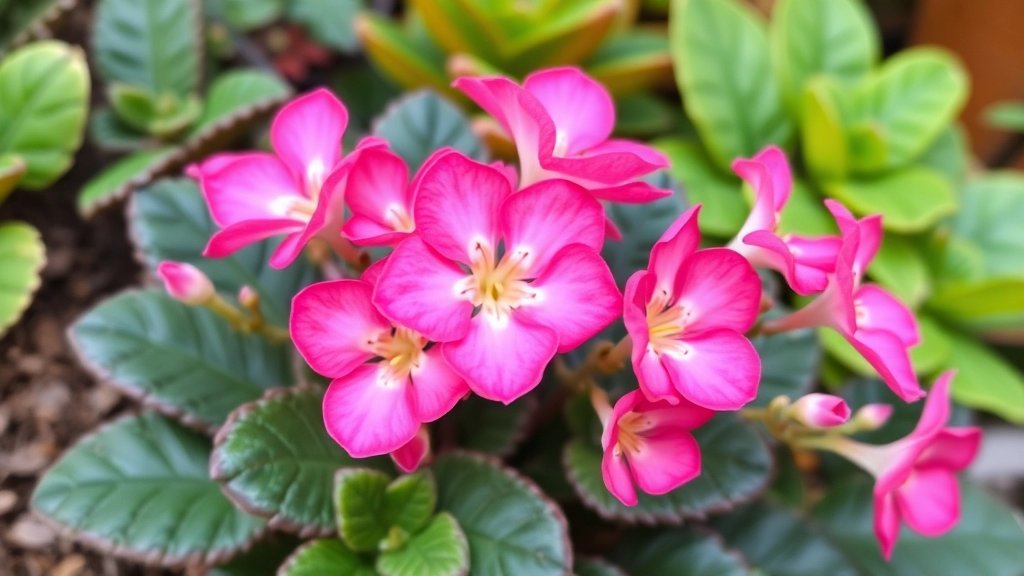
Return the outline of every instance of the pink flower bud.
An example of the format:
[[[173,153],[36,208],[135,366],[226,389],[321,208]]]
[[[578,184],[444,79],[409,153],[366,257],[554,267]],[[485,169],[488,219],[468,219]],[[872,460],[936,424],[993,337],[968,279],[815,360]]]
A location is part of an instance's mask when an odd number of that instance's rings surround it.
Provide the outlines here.
[[[794,420],[800,423],[813,428],[829,428],[844,424],[849,418],[851,413],[847,403],[842,399],[831,395],[815,393],[806,395],[797,400],[790,408],[789,413]]]
[[[259,304],[259,296],[253,288],[245,284],[239,291],[238,296],[238,300],[241,305],[247,308],[253,308]]]
[[[166,261],[159,264],[157,268],[157,274],[163,282],[168,293],[174,298],[189,305],[195,306],[204,304],[214,296],[214,287],[206,275],[194,266],[184,263]]]
[[[854,419],[858,424],[860,429],[864,431],[870,431],[879,429],[887,422],[893,411],[892,405],[880,404],[869,404],[862,407],[855,414]]]

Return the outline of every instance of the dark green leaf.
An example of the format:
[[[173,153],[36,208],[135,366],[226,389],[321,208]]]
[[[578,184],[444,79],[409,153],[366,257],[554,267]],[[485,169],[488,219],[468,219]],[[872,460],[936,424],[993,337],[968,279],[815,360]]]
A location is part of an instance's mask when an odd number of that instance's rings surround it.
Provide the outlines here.
[[[741,193],[742,185],[739,179],[730,172],[721,172],[698,143],[677,139],[655,141],[655,146],[668,156],[671,163],[669,171],[673,178],[679,181],[683,187],[683,193],[690,204],[702,204],[700,219],[702,233],[727,239],[738,232],[749,212],[749,208]],[[661,232],[654,236],[655,241]]]
[[[708,533],[694,529],[674,529],[656,532],[647,530],[633,532],[619,545],[611,556],[612,560],[623,567],[630,574],[645,576],[746,576],[750,574],[739,556],[727,550],[719,539]]]
[[[377,559],[376,568],[379,576],[463,576],[467,574],[470,564],[468,543],[465,535],[454,518],[449,513],[441,513],[433,517],[429,525],[410,539],[400,550],[382,552]]]
[[[101,148],[112,151],[128,151],[140,149],[146,147],[150,142],[149,136],[127,125],[117,117],[110,108],[98,108],[93,111],[90,121],[89,131],[92,141]]]
[[[821,348],[814,330],[805,329],[768,336],[756,336],[752,341],[761,359],[761,379],[758,390],[758,394],[751,406],[765,407],[775,396],[784,395],[794,399],[808,392],[815,381],[821,357]]]
[[[49,37],[54,23],[58,21],[64,13],[76,8],[77,0],[5,0],[0,2],[0,55],[9,47],[19,45],[35,37]]]
[[[152,179],[166,171],[179,157],[180,151],[174,147],[164,147],[157,149],[139,151],[121,159],[108,167],[88,182],[80,191],[77,204],[80,213],[88,217],[128,195],[134,188],[148,184]]]
[[[17,222],[5,222],[0,225],[0,289],[0,337],[18,320],[31,301],[32,295],[38,288],[41,282],[39,274],[46,261],[45,247],[37,230],[28,224]]]
[[[150,563],[173,566],[189,563],[215,563],[224,561],[249,546],[265,528],[265,522],[246,514],[234,507],[208,475],[210,448],[208,438],[151,412],[119,420],[84,438],[66,453],[42,479],[31,500],[36,511],[92,545]]]
[[[344,545],[340,540],[314,540],[299,549],[283,564],[278,572],[278,576],[314,576],[339,575],[352,576],[378,576],[373,567]]]
[[[289,0],[287,18],[306,27],[314,39],[337,50],[351,52],[358,48],[358,40],[355,33],[353,22],[356,16],[363,7],[364,2],[360,0]]]
[[[963,190],[960,198],[961,210],[952,216],[949,223],[951,232],[963,241],[967,241],[980,252],[983,258],[985,276],[1024,276],[1024,227],[1020,226],[1024,219],[1024,176],[1013,172],[1002,172],[971,179]]]
[[[615,103],[616,117],[615,133],[627,136],[641,137],[662,134],[669,132],[674,128],[677,120],[677,108],[675,104],[669,104],[660,98],[644,93],[619,98]]]
[[[272,533],[269,538],[262,539],[250,550],[241,554],[225,564],[213,567],[205,576],[276,576],[279,567],[296,549],[300,542],[293,537],[277,533]]]
[[[246,32],[271,24],[283,14],[287,0],[204,0],[203,5],[205,13],[210,19],[222,21],[241,31]]]
[[[373,133],[389,141],[391,148],[407,162],[411,172],[415,172],[433,152],[447,145],[477,160],[486,160],[488,153],[471,129],[468,121],[461,111],[448,101],[431,91],[419,91],[404,96],[393,103],[375,122]]]
[[[576,561],[575,572],[576,576],[626,576],[622,569],[605,560],[596,558],[581,558]]]
[[[526,432],[526,427],[537,406],[537,398],[532,395],[525,396],[508,405],[487,400],[475,395],[468,399],[458,403],[452,412],[452,417],[456,420],[460,446],[467,449],[486,453],[501,457],[509,456],[522,440]]]
[[[235,69],[218,76],[212,83],[207,94],[203,111],[191,133],[189,138],[202,140],[211,137],[211,133],[232,129],[238,123],[280,104],[292,94],[291,88],[277,76],[257,69]]]
[[[913,166],[902,170],[890,172],[877,178],[831,183],[823,185],[828,195],[842,202],[858,215],[879,214],[883,216],[883,225],[886,230],[901,233],[911,233],[920,232],[934,225],[940,219],[956,211],[957,205],[954,191],[950,182],[939,173],[925,167]]]

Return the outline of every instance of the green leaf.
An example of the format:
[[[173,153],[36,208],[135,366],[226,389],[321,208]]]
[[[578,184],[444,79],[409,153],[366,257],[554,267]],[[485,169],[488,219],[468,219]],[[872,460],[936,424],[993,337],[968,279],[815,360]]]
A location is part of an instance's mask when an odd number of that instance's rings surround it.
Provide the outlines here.
[[[605,560],[597,558],[578,558],[576,562],[574,572],[576,576],[626,576],[622,569]]]
[[[870,73],[879,57],[879,38],[867,7],[858,0],[782,0],[773,9],[770,37],[773,60],[780,84],[788,102],[795,108],[808,82],[816,75],[822,74],[852,85]]]
[[[855,98],[855,123],[870,124],[880,129],[886,145],[886,167],[893,168],[904,166],[920,156],[953,120],[964,104],[968,91],[968,79],[961,65],[951,54],[938,49],[917,47],[902,52],[887,61],[879,72],[858,88]]]
[[[529,420],[537,408],[537,398],[532,395],[525,396],[508,405],[486,400],[478,396],[474,395],[466,400],[459,402],[451,412],[456,422],[460,447],[501,457],[510,455],[524,438]]]
[[[724,539],[727,545],[740,551],[753,568],[766,575],[805,576],[860,576],[859,572],[839,550],[821,533],[819,528],[800,517],[779,507],[762,502],[756,502],[722,516],[715,517],[711,525]]]
[[[392,529],[399,528],[405,537],[418,533],[427,523],[433,514],[437,499],[437,490],[433,475],[423,471],[414,474],[401,476],[391,483],[389,476],[378,470],[358,468],[348,468],[339,470],[335,478],[335,499],[338,529],[343,539],[350,548],[359,551],[376,551]]]
[[[660,85],[671,72],[672,61],[667,34],[660,30],[635,28],[607,39],[584,65],[587,74],[605,86],[615,96],[642,93],[638,92],[656,85]]]
[[[291,88],[276,75],[255,69],[234,69],[220,75],[213,81],[207,94],[203,111],[196,125],[192,130],[190,137],[202,139],[210,132],[231,128],[241,120],[270,109],[280,104],[292,94]]]
[[[19,156],[11,154],[0,155],[0,204],[2,204],[22,179],[27,169],[24,160]]]
[[[447,513],[440,513],[420,532],[414,536],[399,550],[382,552],[377,558],[376,569],[381,576],[465,576],[468,572],[470,560],[467,540],[454,517]]]
[[[487,160],[487,152],[472,130],[466,117],[452,104],[435,93],[428,91],[421,91],[404,96],[393,103],[375,123],[374,134],[389,141],[392,149],[408,163],[411,172],[415,172],[433,152],[445,146],[449,146],[477,160]]]
[[[998,102],[989,106],[984,113],[984,120],[987,125],[994,128],[1010,131],[1024,131],[1024,103],[1013,101],[1006,101],[1004,102]]]
[[[750,574],[740,556],[725,549],[720,539],[703,531],[692,529],[673,529],[659,531],[645,530],[631,532],[614,551],[610,558],[630,574],[646,576],[746,576]]]
[[[702,204],[700,219],[702,233],[718,237],[727,238],[737,233],[748,215],[749,207],[743,198],[741,191],[741,181],[730,172],[721,173],[698,143],[676,139],[657,140],[654,145],[668,157],[671,163],[669,170],[670,174],[683,185],[684,193],[690,204]],[[661,235],[660,231],[654,239]]]
[[[334,532],[333,491],[334,475],[338,469],[350,466],[368,466],[380,469],[390,469],[386,458],[353,459],[329,437],[323,425],[322,405],[323,391],[313,388],[290,388],[271,391],[258,401],[244,405],[235,410],[218,433],[209,463],[209,475],[222,484],[223,490],[236,505],[251,513],[267,517],[272,528],[297,533],[304,537],[315,535],[328,535]]]
[[[97,8],[93,33],[94,58],[97,66],[107,82],[128,84],[147,90],[157,96],[168,94],[186,96],[197,91],[201,76],[202,41],[201,8],[197,0],[101,0]]]
[[[872,525],[873,521],[872,483],[861,477],[832,488],[826,497],[814,510],[814,514],[824,525],[829,536],[859,568],[862,573],[880,576],[927,575],[949,574],[954,575],[1018,576],[1024,561],[1024,534],[1011,506],[995,500],[969,483],[961,482],[961,515],[958,524],[944,536],[930,538],[919,535],[906,528],[902,530],[891,561],[887,562],[882,559]]]
[[[367,56],[382,73],[406,89],[429,87],[439,91],[450,97],[460,94],[450,87],[450,80],[446,71],[446,53],[423,34],[411,34],[407,25],[404,29],[389,18],[363,11],[355,20],[355,29]]]
[[[821,348],[814,330],[805,329],[766,336],[757,336],[751,339],[761,359],[761,378],[757,397],[751,405],[755,407],[765,407],[775,396],[784,395],[794,399],[807,393],[815,381],[821,357]]]
[[[883,226],[886,230],[899,233],[913,233],[923,231],[937,223],[939,219],[956,211],[957,205],[954,191],[950,183],[941,174],[927,168],[914,166],[874,178],[824,184],[825,189],[829,196],[841,201],[855,213],[861,215],[881,213],[883,217]]]
[[[318,576],[333,575],[358,576],[378,576],[373,567],[344,545],[340,540],[315,540],[301,547],[283,564],[278,572],[278,576]]]
[[[728,170],[735,157],[751,157],[769,143],[785,145],[793,135],[793,126],[783,107],[781,93],[773,73],[765,26],[748,5],[735,0],[674,0],[670,22],[670,37],[676,76],[687,112],[697,127],[712,158],[721,170]]]
[[[353,21],[365,3],[361,0],[291,0],[288,5],[287,16],[289,20],[300,24],[307,28],[314,39],[332,48],[346,52],[354,52],[358,47],[358,40],[355,33]]]
[[[90,139],[100,148],[111,151],[131,151],[143,148],[150,144],[150,138],[147,134],[136,130],[119,119],[115,113],[110,108],[102,107],[93,111],[89,126]]]
[[[789,199],[781,213],[781,218],[778,231],[783,234],[789,233],[810,236],[837,235],[838,231],[834,218],[824,205],[822,196],[806,181],[796,176],[793,182],[793,186]]]
[[[820,77],[811,81],[799,101],[799,112],[803,159],[809,170],[816,180],[825,181],[844,180],[847,176],[849,168],[850,154],[843,122],[843,113],[841,109],[842,87],[830,77]]]
[[[1024,228],[1020,224],[1024,219],[1024,175],[1010,171],[993,173],[969,180],[962,191],[960,199],[961,209],[950,218],[949,225],[951,233],[979,250],[983,259],[985,276],[1024,276]]]
[[[300,258],[285,270],[278,270],[269,266],[269,256],[280,242],[275,238],[242,249],[227,257],[215,260],[204,258],[202,254],[208,240],[218,229],[195,182],[190,179],[167,179],[159,182],[135,195],[129,210],[134,240],[148,268],[154,272],[159,263],[166,260],[191,263],[208,275],[219,291],[234,298],[243,286],[250,286],[259,294],[263,313],[268,322],[282,326],[287,325],[292,297],[302,288],[314,282],[317,277],[316,272],[306,259]]]
[[[157,96],[144,88],[122,83],[111,83],[107,90],[107,98],[112,109],[119,119],[135,130],[148,132],[151,125],[157,116]]]
[[[944,330],[938,322],[926,314],[918,313],[917,317],[922,339],[921,343],[910,349],[910,357],[915,370],[919,375],[932,375],[943,368],[949,356],[952,345]]]
[[[952,383],[952,396],[956,401],[968,406],[988,411],[1017,424],[1024,424],[1024,377],[1012,366],[996,354],[967,335],[949,331],[947,335],[952,344],[948,359],[948,366],[958,371]]]
[[[296,539],[290,536],[278,533],[272,533],[269,538],[261,539],[252,549],[237,556],[228,563],[213,567],[205,576],[276,576],[278,568],[296,549],[300,542]]]
[[[56,22],[66,13],[74,9],[77,5],[77,0],[7,0],[0,2],[0,55],[9,47],[20,45],[34,38],[49,37]]]
[[[0,143],[0,154],[15,154],[21,157],[27,169],[19,185],[30,190],[49,187],[72,166],[74,153],[81,145],[88,111],[89,91],[89,72],[82,49],[55,41],[36,42],[16,51],[0,61]]]
[[[132,189],[146,184],[173,165],[179,154],[178,148],[170,147],[136,152],[114,163],[88,182],[80,191],[77,203],[79,212],[86,217],[92,216],[101,209],[127,196]]]
[[[939,287],[927,303],[927,308],[949,321],[973,331],[984,331],[1013,330],[1020,327],[1024,317],[1024,278],[998,278],[979,282],[950,282]]]
[[[99,378],[162,413],[212,433],[224,422],[230,412],[243,403],[258,399],[269,389],[293,383],[291,347],[284,343],[273,344],[258,334],[239,334],[223,319],[205,308],[187,306],[159,290],[126,292],[105,301],[77,320],[70,329],[70,339],[82,363]]]
[[[911,238],[890,233],[885,235],[879,250],[867,273],[880,284],[913,309],[918,307],[928,295],[931,288],[930,274],[923,254]]]
[[[0,225],[0,279],[0,337],[18,320],[31,301],[32,295],[38,288],[41,282],[39,274],[46,261],[45,248],[38,232],[30,225],[18,222],[5,222]]]
[[[586,505],[599,513],[602,517],[632,523],[676,523],[685,518],[701,518],[710,513],[728,510],[738,502],[749,500],[761,492],[770,480],[772,464],[771,454],[755,431],[731,414],[719,414],[704,426],[694,431],[694,436],[701,448],[702,460],[701,476],[662,496],[652,496],[638,490],[639,503],[634,507],[626,507],[608,491],[603,482],[601,471],[602,450],[597,444],[580,439],[574,440],[567,446],[564,461],[571,482]]]
[[[32,498],[32,506],[38,512],[82,540],[100,548],[166,566],[221,562],[248,548],[265,528],[265,522],[246,514],[234,507],[208,475],[210,448],[208,438],[151,412],[119,420],[80,440],[42,478]]]
[[[438,458],[433,467],[438,487],[438,508],[455,516],[469,543],[472,574],[528,574],[532,576],[563,575],[572,567],[572,554],[565,517],[559,508],[542,494],[535,485],[487,457],[464,453],[450,453]]]
[[[210,19],[222,21],[244,33],[270,24],[281,17],[284,11],[287,0],[204,0],[203,7],[206,14]]]
[[[920,157],[917,161],[918,164],[932,169],[943,174],[954,186],[958,191],[962,190],[967,174],[970,161],[970,153],[965,131],[960,125],[952,124],[942,131],[934,142]]]
[[[675,104],[670,104],[658,97],[645,93],[640,93],[618,98],[615,102],[615,113],[616,117],[615,134],[629,136],[647,136],[663,134],[672,130],[677,121],[677,108]]]

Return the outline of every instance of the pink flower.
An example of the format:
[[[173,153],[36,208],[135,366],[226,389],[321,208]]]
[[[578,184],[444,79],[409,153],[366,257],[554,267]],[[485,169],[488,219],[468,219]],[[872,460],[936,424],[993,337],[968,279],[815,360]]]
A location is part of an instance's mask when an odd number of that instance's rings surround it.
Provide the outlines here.
[[[715,413],[683,400],[674,405],[662,401],[654,402],[648,401],[638,389],[621,397],[615,405],[609,421],[605,423],[602,441],[604,452],[602,463],[602,475],[607,489],[626,506],[636,506],[637,498],[634,483],[647,494],[660,495],[675,489],[698,476],[701,469],[700,448],[690,432],[706,423]]]
[[[876,479],[874,491],[875,531],[885,558],[889,559],[898,538],[901,521],[923,536],[934,537],[944,534],[955,526],[960,516],[959,488],[955,473],[964,469],[974,460],[980,446],[981,430],[976,427],[946,427],[950,413],[950,383],[954,373],[946,372],[938,379],[927,398],[921,420],[910,435],[890,444],[879,446],[861,444],[845,438],[836,438],[831,449],[851,460],[872,474]]]
[[[430,459],[430,436],[428,427],[425,425],[421,425],[415,436],[408,442],[399,448],[391,452],[390,456],[397,467],[404,473],[412,473],[416,471],[420,465]]]
[[[851,412],[846,402],[841,398],[827,394],[811,393],[800,398],[790,406],[788,413],[796,421],[809,427],[818,429],[835,427],[845,423],[849,420]]]
[[[858,409],[854,416],[854,420],[859,430],[868,431],[877,430],[886,424],[891,416],[894,408],[888,404],[875,403],[865,405]]]
[[[383,314],[399,324],[409,327],[441,344],[441,352],[453,369],[467,380],[473,391],[486,398],[509,403],[539,384],[544,368],[556,353],[569,351],[593,336],[616,318],[622,302],[609,269],[598,253],[604,238],[602,206],[580,187],[565,180],[547,180],[513,195],[509,180],[501,169],[474,161],[457,152],[439,157],[422,176],[414,203],[418,234],[401,242],[387,260],[377,282],[373,299]]]
[[[841,240],[835,237],[809,238],[792,235],[779,236],[776,232],[782,211],[789,197],[792,187],[792,177],[789,165],[784,153],[775,146],[769,146],[760,152],[752,159],[739,159],[733,162],[733,170],[752,187],[756,196],[754,208],[738,234],[728,246],[748,258],[752,266],[771,268],[783,274],[790,285],[798,294],[805,295],[821,291],[827,286],[827,273],[833,271]]]
[[[271,128],[271,141],[275,154],[259,152],[215,156],[198,166],[190,167],[187,172],[198,179],[214,220],[222,229],[211,238],[203,255],[213,258],[223,257],[249,244],[283,233],[286,237],[269,261],[274,268],[286,268],[311,238],[320,237],[346,253],[352,249],[341,245],[340,230],[343,214],[343,198],[345,179],[350,163],[341,163],[341,140],[349,118],[344,105],[325,89],[319,89],[294,100],[282,108],[275,118]],[[382,145],[382,140],[372,138],[363,141],[357,149],[370,148]]]
[[[643,176],[668,166],[669,162],[660,152],[640,143],[610,138],[615,122],[614,104],[606,89],[577,68],[556,68],[529,74],[521,87],[506,77],[462,77],[452,84],[464,92],[488,113],[494,117],[514,140],[518,153],[523,187],[552,178],[564,178],[586,187],[595,198],[616,202],[643,203],[670,195],[671,191],[656,188],[640,180]]]
[[[166,290],[172,297],[188,305],[197,306],[205,304],[214,296],[215,290],[209,278],[201,271],[191,264],[166,261],[159,264],[156,272],[163,282]]]
[[[714,410],[736,410],[755,398],[760,375],[760,361],[756,351],[744,333],[752,327],[758,317],[762,286],[757,275],[745,259],[734,251],[725,248],[697,249],[701,235],[697,223],[699,204],[680,216],[653,247],[648,270],[635,273],[628,281],[625,289],[624,318],[626,327],[633,342],[632,361],[641,389],[650,401],[664,400],[675,404],[678,395],[700,406]]]
[[[324,419],[328,433],[353,457],[360,458],[389,453],[398,450],[414,439],[422,423],[434,421],[448,412],[468,391],[465,381],[448,367],[437,346],[426,350],[427,340],[414,330],[388,322],[371,303],[372,286],[361,280],[339,280],[312,284],[294,297],[290,323],[290,332],[297,349],[310,366],[320,374],[334,379],[327,390],[323,403]]]
[[[857,221],[847,209],[837,202],[827,199],[825,203],[836,219],[842,235],[842,246],[833,272],[829,274],[825,291],[805,307],[785,317],[765,323],[764,328],[769,333],[808,327],[823,326],[832,328],[841,333],[875,369],[891,389],[905,401],[912,402],[926,395],[917,381],[907,349],[920,343],[920,334],[917,322],[912,312],[896,298],[878,286],[861,284],[865,271],[878,250],[882,236],[880,216],[873,216]]]

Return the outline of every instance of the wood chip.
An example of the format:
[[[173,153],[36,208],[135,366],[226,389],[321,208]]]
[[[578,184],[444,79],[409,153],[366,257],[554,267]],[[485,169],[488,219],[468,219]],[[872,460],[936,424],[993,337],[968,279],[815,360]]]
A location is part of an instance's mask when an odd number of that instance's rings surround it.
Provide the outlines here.
[[[38,549],[47,547],[54,542],[56,535],[54,531],[29,513],[25,513],[17,519],[6,535],[6,540],[12,545],[28,549]]]
[[[65,558],[47,574],[50,576],[77,576],[82,573],[86,565],[86,559],[83,555],[75,554]]]
[[[14,509],[17,504],[19,499],[16,492],[9,490],[2,490],[0,493],[0,517]]]

